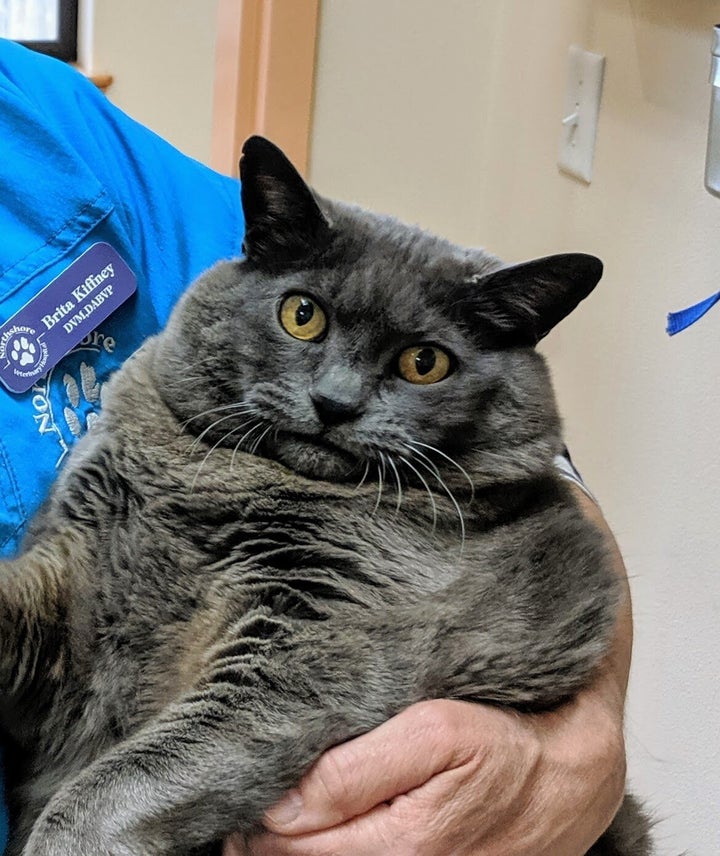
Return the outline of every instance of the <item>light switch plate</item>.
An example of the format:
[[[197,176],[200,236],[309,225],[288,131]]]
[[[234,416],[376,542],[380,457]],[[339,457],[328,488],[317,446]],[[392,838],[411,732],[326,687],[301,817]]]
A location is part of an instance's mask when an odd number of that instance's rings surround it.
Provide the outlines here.
[[[706,160],[705,181],[705,187],[712,195],[720,197],[720,24],[714,27],[710,82],[712,86],[712,91]]]
[[[584,50],[576,46],[570,46],[569,54],[568,77],[562,127],[561,143],[558,164],[563,171],[588,183],[592,180],[592,172],[596,137],[602,90],[605,62],[604,56]]]

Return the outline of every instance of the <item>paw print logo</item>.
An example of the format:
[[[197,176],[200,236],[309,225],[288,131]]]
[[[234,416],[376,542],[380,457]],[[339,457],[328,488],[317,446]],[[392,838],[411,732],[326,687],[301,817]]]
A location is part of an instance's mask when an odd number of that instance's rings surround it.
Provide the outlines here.
[[[99,406],[102,396],[101,384],[97,380],[94,368],[83,361],[79,368],[79,378],[73,377],[71,373],[66,373],[63,379],[63,383],[70,406],[64,407],[64,415],[67,426],[75,437],[79,437],[83,434],[85,429],[90,429],[98,417],[96,411],[87,409],[88,405],[95,407]]]
[[[22,336],[13,341],[10,356],[13,361],[23,367],[33,364],[36,358],[37,348],[35,344],[28,340],[26,336]]]

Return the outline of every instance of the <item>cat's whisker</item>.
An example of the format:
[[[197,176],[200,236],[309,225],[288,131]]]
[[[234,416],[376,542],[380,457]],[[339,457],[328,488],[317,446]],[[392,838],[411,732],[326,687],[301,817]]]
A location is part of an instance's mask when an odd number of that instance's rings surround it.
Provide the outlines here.
[[[234,445],[233,452],[232,451],[230,466],[229,468],[231,473],[232,473],[234,467],[237,454],[239,450],[240,445],[240,441]]]
[[[179,384],[184,384],[188,379],[204,375],[207,381],[207,374],[205,374],[205,365],[201,363],[196,363],[188,365],[187,369],[182,375],[178,375],[175,379],[175,382]],[[198,371],[193,371],[194,368]]]
[[[265,430],[258,438],[253,444],[250,450],[250,454],[256,454],[259,447],[263,440],[272,429],[272,424],[269,424]]]
[[[196,419],[209,414],[220,411],[238,407],[246,403],[238,400],[238,402],[233,402],[227,403],[206,409],[190,417],[180,424],[184,427]],[[207,385],[207,378],[205,378],[205,382]]]
[[[190,492],[193,492],[202,469],[214,451],[234,433],[242,429],[243,425],[231,429],[222,436],[208,451],[201,462],[190,485]]]
[[[384,457],[382,452],[378,451],[377,454],[382,466],[382,468],[378,465],[378,490],[377,499],[371,516],[374,516],[378,509],[379,508],[382,496],[385,468]]]
[[[237,414],[234,412],[215,421],[208,426],[197,436],[193,438],[188,447],[188,454],[193,454],[202,444],[203,439],[207,433],[220,423],[229,419],[235,418]]]
[[[393,471],[397,485],[397,489],[398,497],[396,507],[396,516],[399,514],[403,496],[402,486],[398,470],[390,454],[388,452],[387,459],[389,464]]]
[[[370,469],[370,463],[369,458],[366,462],[364,471],[362,476],[359,482],[354,489],[354,492],[358,491],[362,486],[364,484]]]
[[[405,446],[409,451],[411,455],[421,459],[425,462],[432,473],[437,478],[442,478],[439,469],[431,459],[421,451],[411,446],[406,443]]]
[[[419,446],[427,449],[441,456],[457,469],[466,479],[470,485],[471,493],[471,499],[474,499],[475,491],[475,486],[473,480],[465,469],[456,461],[445,453],[435,447],[419,441],[413,441],[409,441],[411,446],[415,447]]]
[[[217,355],[215,353],[211,353],[200,359],[195,360],[189,364],[188,362],[188,367],[192,367],[203,364],[206,362],[217,358]]]
[[[197,386],[203,379],[207,386],[207,377],[203,378],[200,374],[197,375],[184,375],[182,378],[182,382],[181,384],[183,388],[187,388],[189,386]]]
[[[181,423],[181,428],[185,429],[190,423],[200,418],[217,412],[233,409],[240,411],[244,409],[251,409],[252,405],[242,402],[233,402],[233,403],[221,405],[219,406],[207,409],[193,416]],[[205,384],[207,384],[207,379],[205,379]]]
[[[418,464],[428,470],[434,476],[448,496],[454,506],[458,516],[461,533],[461,546],[460,555],[462,556],[464,550],[465,536],[465,524],[463,515],[460,507],[454,495],[443,479],[435,472],[422,460],[417,459]]]
[[[211,353],[202,358],[187,364],[187,369],[198,368],[214,361],[218,361],[218,355],[215,353]]]
[[[250,437],[255,430],[263,425],[263,419],[258,418],[257,422],[243,435],[235,446],[232,454],[230,468],[232,470],[237,453],[245,440]],[[243,426],[249,424],[246,421]]]
[[[230,466],[229,468],[232,473],[235,463],[236,457],[241,445],[247,434],[240,438],[240,439],[235,445],[231,457]],[[243,427],[249,423],[247,422],[243,423]]]
[[[253,415],[255,414],[255,409],[243,410],[238,409],[229,414],[217,419],[204,429],[193,441],[190,445],[189,450],[191,454],[201,443],[206,434],[222,422],[249,413]]]
[[[432,535],[435,533],[437,524],[437,508],[433,494],[426,480],[419,471],[408,459],[402,456],[398,459],[412,470],[424,486],[428,494],[431,504],[433,515]]]
[[[177,387],[178,394],[185,393],[189,390],[197,388],[202,388],[203,392],[207,392],[208,386],[210,379],[207,374],[198,374],[196,375],[187,375],[182,378],[182,382],[176,382],[175,386]]]

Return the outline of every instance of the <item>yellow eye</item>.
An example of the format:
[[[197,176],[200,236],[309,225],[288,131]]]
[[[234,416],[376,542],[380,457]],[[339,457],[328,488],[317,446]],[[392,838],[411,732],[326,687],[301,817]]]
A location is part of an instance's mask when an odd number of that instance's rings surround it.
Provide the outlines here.
[[[283,328],[293,337],[305,341],[311,341],[319,339],[325,332],[327,325],[327,321],[324,311],[313,299],[305,295],[296,294],[288,296],[281,304],[279,316]]]
[[[447,353],[437,347],[428,345],[421,345],[407,348],[400,354],[398,367],[400,375],[409,382],[415,384],[433,384],[443,379],[450,373],[450,359]]]

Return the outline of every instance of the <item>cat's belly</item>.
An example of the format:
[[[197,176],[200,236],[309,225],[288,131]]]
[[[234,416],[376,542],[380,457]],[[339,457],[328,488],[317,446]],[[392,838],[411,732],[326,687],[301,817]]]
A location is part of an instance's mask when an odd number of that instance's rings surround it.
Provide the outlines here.
[[[83,666],[94,707],[87,717],[101,732],[124,736],[194,688],[207,662],[208,652],[246,615],[257,609],[300,621],[364,621],[377,610],[429,596],[451,583],[466,565],[481,565],[480,540],[473,540],[470,529],[464,545],[458,532],[449,527],[445,534],[434,532],[423,517],[401,521],[390,515],[349,515],[346,508],[320,503],[298,509],[295,497],[266,497],[263,503],[241,505],[242,496],[236,500],[237,514],[233,513],[232,497],[178,515],[177,506],[184,498],[174,495],[175,515],[139,513],[124,524],[123,551],[106,557],[95,589],[78,598],[77,660],[85,659]],[[93,611],[86,610],[85,603],[97,604]],[[118,544],[117,537],[104,540]],[[370,506],[376,501],[373,488]]]
[[[372,513],[377,500],[374,487],[358,497],[315,499],[282,488],[258,498],[251,488],[225,491],[213,501],[175,490],[99,532],[87,566],[76,574],[70,616],[69,660],[73,665],[62,691],[42,722],[43,741],[26,746],[12,786],[27,824],[62,784],[198,685],[213,646],[233,633],[236,624],[254,611],[289,615],[297,622],[366,620],[377,609],[429,595],[451,582],[472,553],[470,541],[463,546],[456,523],[433,530],[431,517],[403,509],[398,517],[387,511],[396,500],[381,498],[380,513]]]

